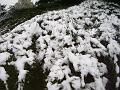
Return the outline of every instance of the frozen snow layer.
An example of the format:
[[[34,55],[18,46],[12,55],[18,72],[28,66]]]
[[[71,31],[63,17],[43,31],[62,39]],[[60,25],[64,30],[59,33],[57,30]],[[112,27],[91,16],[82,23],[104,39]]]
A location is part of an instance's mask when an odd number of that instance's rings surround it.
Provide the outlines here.
[[[3,64],[14,65],[18,71],[18,82],[20,82],[18,85],[18,90],[23,89],[23,84],[20,84],[25,82],[26,75],[29,71],[25,67],[26,63],[32,67],[32,65],[36,60],[40,62],[43,66],[42,67],[44,71],[48,73],[47,78],[47,85],[48,90],[73,90],[71,89],[80,90],[107,90],[108,86],[113,86],[112,89],[118,88],[120,82],[119,77],[120,71],[119,67],[120,47],[120,9],[118,8],[108,6],[106,3],[94,0],[87,0],[79,5],[71,7],[70,8],[58,11],[51,11],[35,17],[19,25],[11,31],[5,34],[0,37],[0,54],[2,58],[0,62]],[[8,59],[13,56],[16,58],[13,62]]]

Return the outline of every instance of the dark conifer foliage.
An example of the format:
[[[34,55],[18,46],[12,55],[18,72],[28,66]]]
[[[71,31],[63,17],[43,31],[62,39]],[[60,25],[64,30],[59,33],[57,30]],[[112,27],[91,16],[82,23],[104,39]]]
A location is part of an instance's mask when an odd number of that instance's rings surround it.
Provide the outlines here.
[[[41,0],[36,3],[36,4],[49,3],[56,3],[59,2],[57,3],[70,4],[71,3],[76,4],[80,3],[86,0]],[[120,5],[120,0],[100,0],[103,1],[108,2],[112,2],[116,3]]]
[[[68,5],[66,4],[70,4],[74,5],[79,4],[83,1],[86,1],[84,0],[41,0],[35,3],[38,5],[41,5],[43,3],[57,3],[65,5],[65,4]]]

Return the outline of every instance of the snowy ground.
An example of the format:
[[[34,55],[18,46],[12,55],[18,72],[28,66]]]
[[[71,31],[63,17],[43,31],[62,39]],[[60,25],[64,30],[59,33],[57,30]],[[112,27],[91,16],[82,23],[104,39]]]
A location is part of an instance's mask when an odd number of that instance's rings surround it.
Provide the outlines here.
[[[30,20],[23,23],[11,31],[1,36],[0,37],[0,78],[5,84],[7,90],[9,85],[6,80],[9,78],[9,75],[5,69],[5,65],[11,65],[15,66],[18,71],[18,90],[22,90],[24,87],[23,85],[25,81],[26,75],[29,71],[24,68],[26,63],[32,67],[32,65],[36,60],[40,62],[43,66],[42,67],[44,71],[48,74],[46,79],[47,85],[48,90],[118,90],[120,82],[120,72],[119,68],[120,64],[120,10],[118,6],[111,4],[107,5],[106,3],[95,0],[87,0],[79,5],[71,7],[65,10],[55,11],[51,11],[42,15],[38,15]],[[15,57],[15,61],[11,61],[10,58],[14,56]]]

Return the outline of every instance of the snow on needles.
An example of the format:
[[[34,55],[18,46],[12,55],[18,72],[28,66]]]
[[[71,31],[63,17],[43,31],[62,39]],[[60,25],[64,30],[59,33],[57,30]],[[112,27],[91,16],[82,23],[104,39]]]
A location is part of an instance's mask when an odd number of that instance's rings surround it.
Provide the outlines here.
[[[114,84],[116,85],[115,89],[119,87],[120,79],[119,75],[120,73],[119,67],[118,61],[119,63],[120,51],[120,12],[118,8],[111,7],[105,3],[95,0],[87,0],[79,5],[71,7],[65,10],[55,11],[51,11],[35,17],[19,25],[11,31],[5,34],[0,37],[0,65],[4,65],[6,64],[10,65],[14,65],[17,69],[19,73],[18,78],[18,85],[18,90],[23,90],[23,84],[20,83],[25,82],[26,75],[29,71],[24,68],[26,63],[32,66],[36,59],[41,63],[42,63],[44,72],[48,72],[47,83],[46,87],[50,90],[89,90],[106,90],[106,86],[107,82],[111,82],[112,79],[107,77],[108,74],[113,75],[110,72],[110,64],[114,71],[115,71],[116,77],[110,76],[116,78],[116,82]],[[5,70],[4,66],[0,66],[0,79],[4,81],[7,84],[6,82],[8,75]],[[9,61],[10,57],[14,57],[13,56],[17,59],[13,61]]]

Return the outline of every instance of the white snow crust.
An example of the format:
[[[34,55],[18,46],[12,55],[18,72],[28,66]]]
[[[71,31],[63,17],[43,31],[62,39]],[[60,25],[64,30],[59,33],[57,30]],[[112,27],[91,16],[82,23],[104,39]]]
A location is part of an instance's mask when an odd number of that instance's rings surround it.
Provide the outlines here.
[[[118,56],[120,56],[120,45],[118,36],[120,35],[120,18],[116,14],[120,15],[120,9],[116,9],[114,8],[117,14],[112,13],[111,15],[108,15],[110,7],[106,3],[95,0],[87,0],[79,5],[58,11],[52,11],[45,13],[41,15],[38,15],[31,19],[19,25],[11,31],[5,34],[0,37],[0,65],[5,64],[5,63],[13,53],[16,58],[16,61],[11,61],[13,62],[9,63],[15,66],[19,72],[18,78],[18,82],[21,82],[25,80],[26,74],[29,71],[24,69],[25,63],[27,63],[32,66],[32,65],[36,59],[40,62],[44,62],[42,67],[45,72],[49,72],[47,79],[47,86],[48,90],[74,90],[89,90],[106,90],[106,83],[109,81],[107,77],[104,76],[108,71],[106,63],[97,57],[109,57],[109,60],[106,59],[106,62],[112,61],[115,66],[116,74],[120,74],[119,66],[117,62],[119,61]],[[0,66],[0,80],[6,81],[8,76],[5,71],[4,67]],[[36,52],[30,48],[29,48],[34,42],[32,41],[34,35],[38,38],[35,40],[36,46]],[[86,83],[85,79],[89,74],[93,80],[92,82]],[[115,78],[117,78],[116,87],[120,87],[119,86],[120,81],[119,76]],[[22,86],[20,83],[18,86],[18,90],[22,90]],[[12,51],[12,53],[8,52],[7,53],[8,49]],[[103,5],[100,9],[99,7]]]

